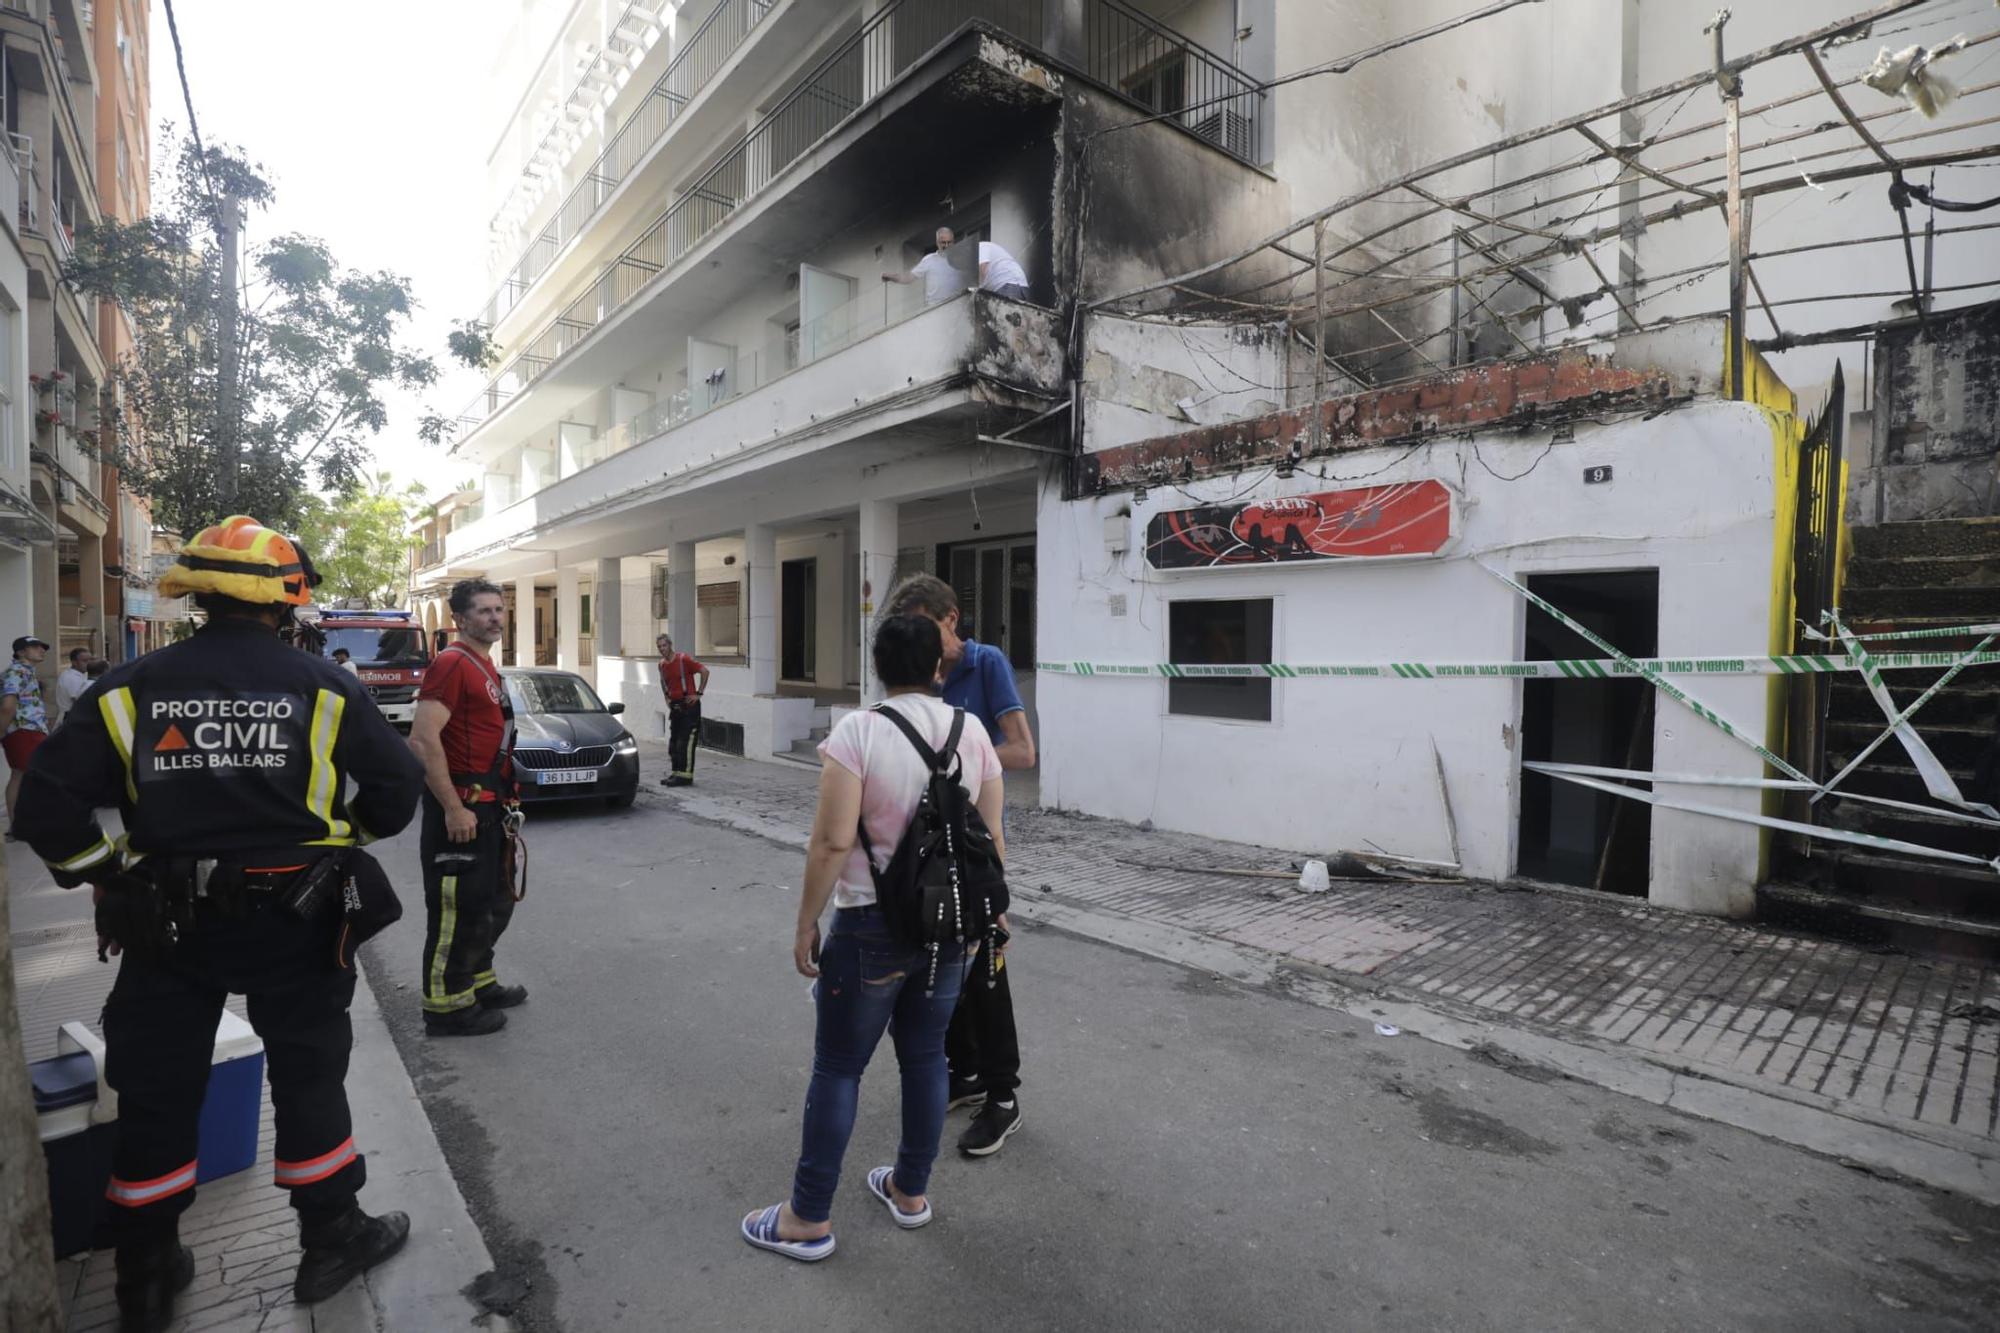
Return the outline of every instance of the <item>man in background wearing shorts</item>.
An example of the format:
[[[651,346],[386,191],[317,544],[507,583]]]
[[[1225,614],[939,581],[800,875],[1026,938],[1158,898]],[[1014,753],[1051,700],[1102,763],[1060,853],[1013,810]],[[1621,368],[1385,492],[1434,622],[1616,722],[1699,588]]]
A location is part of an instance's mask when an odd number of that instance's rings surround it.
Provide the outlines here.
[[[13,660],[0,675],[0,739],[10,770],[4,798],[8,820],[7,841],[15,841],[14,816],[20,784],[34,750],[47,738],[49,723],[38,670],[50,647],[47,643],[29,634],[13,641]]]

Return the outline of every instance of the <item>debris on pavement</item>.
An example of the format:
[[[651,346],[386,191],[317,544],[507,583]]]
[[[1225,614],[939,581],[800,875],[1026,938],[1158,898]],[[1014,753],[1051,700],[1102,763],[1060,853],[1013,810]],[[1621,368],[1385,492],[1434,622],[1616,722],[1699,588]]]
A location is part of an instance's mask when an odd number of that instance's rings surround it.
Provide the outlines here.
[[[1555,1068],[1528,1059],[1489,1041],[1478,1041],[1467,1049],[1473,1059],[1530,1082],[1546,1084],[1567,1079],[1571,1076]]]

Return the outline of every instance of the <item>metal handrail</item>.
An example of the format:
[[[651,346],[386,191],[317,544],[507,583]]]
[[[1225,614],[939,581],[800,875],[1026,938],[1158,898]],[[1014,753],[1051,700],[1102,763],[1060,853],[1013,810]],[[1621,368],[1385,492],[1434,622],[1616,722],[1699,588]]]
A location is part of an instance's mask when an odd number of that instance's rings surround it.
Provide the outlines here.
[[[741,206],[947,38],[974,20],[994,23],[1037,45],[1043,37],[1042,0],[891,0],[821,61],[704,173],[678,191],[674,202],[575,298],[524,342],[460,416],[455,445],[467,436],[693,248]],[[1220,85],[1224,101],[1244,100],[1242,146],[1232,145],[1232,126],[1219,112],[1193,124],[1169,121],[1246,161],[1255,153],[1261,93],[1249,77],[1200,46],[1113,0],[1091,0],[1086,19],[1086,65],[1092,76],[1127,95],[1131,72],[1148,67],[1127,59],[1132,50],[1146,50],[1151,68],[1177,57],[1194,68],[1184,79],[1179,105],[1207,108],[1217,101],[1204,90]],[[1145,39],[1140,48],[1124,37],[1128,29]],[[1208,118],[1217,124],[1213,134],[1202,131]]]
[[[528,246],[480,312],[480,320],[490,328],[509,312],[553,263],[560,250],[581,231],[648,151],[661,140],[680,114],[775,6],[778,0],[721,0],[675,53],[668,66],[624,125],[616,132]],[[727,33],[721,21],[727,13],[739,16],[742,21]]]

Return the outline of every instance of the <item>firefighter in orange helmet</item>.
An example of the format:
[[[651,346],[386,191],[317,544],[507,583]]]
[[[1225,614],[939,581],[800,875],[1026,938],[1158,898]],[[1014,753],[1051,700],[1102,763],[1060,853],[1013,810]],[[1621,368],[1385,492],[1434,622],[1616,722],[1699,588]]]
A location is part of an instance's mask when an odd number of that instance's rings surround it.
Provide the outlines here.
[[[308,555],[297,541],[239,515],[200,531],[160,581],[163,595],[192,595],[207,621],[194,635],[104,674],[38,756],[21,791],[21,826],[62,885],[93,884],[101,948],[122,954],[104,1019],[108,1082],[120,1095],[120,1115],[109,1190],[117,1244],[117,1298],[123,1329],[163,1329],[194,1270],[176,1223],[195,1195],[199,1118],[219,1015],[228,993],[246,994],[248,1018],[264,1042],[276,1124],[275,1175],[299,1214],[303,1252],[294,1290],[300,1302],[319,1301],[401,1247],[409,1230],[405,1214],[366,1215],[355,1200],[365,1177],[343,1086],[351,1045],[352,945],[396,917],[393,890],[360,843],[400,832],[414,816],[422,772],[357,680],[321,659],[286,648],[278,633],[319,582]],[[126,833],[115,841],[103,832],[95,812],[118,806]]]

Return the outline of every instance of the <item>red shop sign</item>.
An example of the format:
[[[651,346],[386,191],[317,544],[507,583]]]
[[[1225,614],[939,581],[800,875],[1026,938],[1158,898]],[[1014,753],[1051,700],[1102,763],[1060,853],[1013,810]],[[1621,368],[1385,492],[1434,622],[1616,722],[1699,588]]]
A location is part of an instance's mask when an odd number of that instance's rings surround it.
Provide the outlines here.
[[[1425,481],[1339,490],[1250,502],[1203,506],[1157,513],[1147,523],[1147,560],[1155,569],[1180,570],[1319,561],[1426,556],[1437,554],[1453,537],[1453,493],[1439,481]]]

